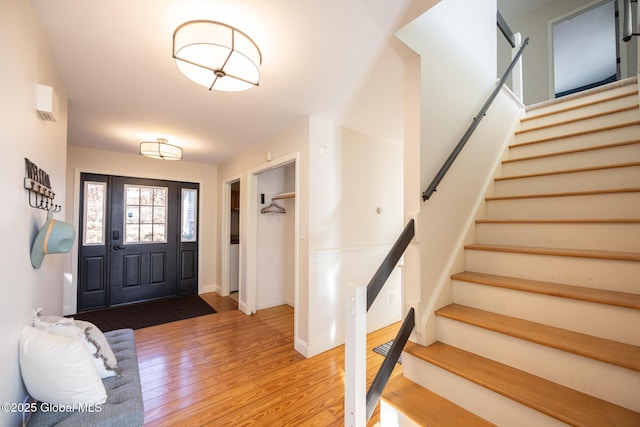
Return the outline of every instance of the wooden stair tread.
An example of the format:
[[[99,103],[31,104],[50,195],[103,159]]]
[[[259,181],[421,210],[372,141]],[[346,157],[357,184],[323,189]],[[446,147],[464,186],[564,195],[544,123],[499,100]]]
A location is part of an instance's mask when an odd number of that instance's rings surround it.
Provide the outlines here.
[[[470,250],[478,250],[504,252],[531,254],[554,256],[560,256],[584,258],[601,259],[629,261],[640,261],[640,253],[630,252],[608,251],[580,249],[549,248],[545,247],[516,246],[504,245],[497,245],[476,243],[465,245],[465,249]]]
[[[640,162],[627,162],[629,163],[611,164],[579,168],[558,170],[543,172],[519,175],[513,175],[493,178],[495,182],[519,179],[532,178],[557,175],[604,170],[625,168],[630,167],[636,167],[640,166]]]
[[[640,218],[594,218],[592,219],[480,219],[476,220],[476,224],[640,224]]]
[[[557,109],[544,113],[534,114],[528,115],[520,120],[522,124],[523,123],[533,120],[557,114],[559,114],[603,103],[632,96],[636,96],[638,93],[637,89],[635,91],[623,93],[616,95],[584,103],[562,108]],[[535,109],[527,111],[535,112]]]
[[[485,200],[488,201],[506,200],[525,199],[535,198],[556,197],[580,196],[613,194],[630,193],[635,193],[640,192],[640,188],[634,188],[622,188],[598,190],[551,193],[529,194],[525,195],[503,196],[486,197]]]
[[[640,372],[640,347],[555,327],[456,304],[451,304],[436,311],[438,315],[514,337],[611,364]]]
[[[409,341],[405,347],[405,352],[440,367],[513,400],[571,425],[580,426],[640,426],[640,414],[597,398],[585,394],[502,364],[439,342],[426,347]]]
[[[547,142],[573,137],[580,136],[612,130],[628,127],[640,125],[640,121],[636,120],[635,121],[600,127],[598,128],[563,134],[550,137],[543,138],[537,139],[531,141],[516,143],[509,145],[510,149],[529,145]]]
[[[640,295],[571,285],[531,280],[511,277],[472,272],[462,272],[450,276],[454,280],[469,282],[485,285],[558,297],[610,305],[640,310]]]
[[[493,426],[495,425],[421,386],[403,376],[398,376],[388,382],[382,395],[382,399],[418,424],[433,427],[439,427]]]
[[[597,118],[618,113],[623,112],[634,110],[638,109],[640,107],[636,104],[631,106],[622,107],[615,109],[600,112],[589,115],[580,116],[575,118],[559,121],[526,129],[519,130],[515,131],[515,135],[523,134],[535,131],[549,128],[573,123]]]
[[[506,164],[516,162],[541,159],[558,156],[601,150],[622,147],[630,145],[640,144],[640,138],[632,140],[614,143],[584,147],[568,150],[559,151],[524,157],[512,158],[503,160],[501,164]]]

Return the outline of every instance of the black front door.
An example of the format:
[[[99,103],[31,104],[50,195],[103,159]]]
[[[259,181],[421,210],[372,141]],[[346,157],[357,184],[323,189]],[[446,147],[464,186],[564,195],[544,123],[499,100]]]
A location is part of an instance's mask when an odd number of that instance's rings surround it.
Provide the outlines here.
[[[110,291],[110,306],[132,302],[177,295],[177,257],[176,253],[178,218],[178,186],[176,182],[117,177],[111,179],[111,205],[109,247],[111,257],[109,285]]]
[[[78,295],[78,311],[82,311],[197,292],[197,241],[193,232],[188,237],[185,233],[185,225],[197,219],[192,212],[197,207],[197,185],[170,181],[87,174],[81,174],[81,204],[80,227],[82,231],[79,254]],[[187,206],[183,200],[185,188],[194,188],[196,202]],[[189,230],[198,228],[194,222]]]

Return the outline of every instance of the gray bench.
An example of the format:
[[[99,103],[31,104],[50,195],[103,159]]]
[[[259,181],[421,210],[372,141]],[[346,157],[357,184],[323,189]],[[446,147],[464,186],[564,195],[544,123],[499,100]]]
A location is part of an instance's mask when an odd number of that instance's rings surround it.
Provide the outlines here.
[[[121,329],[104,333],[116,357],[118,366],[122,375],[103,379],[107,395],[107,403],[101,404],[101,412],[48,412],[38,411],[32,414],[28,422],[27,426],[47,426],[76,427],[98,426],[105,427],[126,427],[142,426],[144,419],[144,409],[138,365],[134,332],[130,329]]]

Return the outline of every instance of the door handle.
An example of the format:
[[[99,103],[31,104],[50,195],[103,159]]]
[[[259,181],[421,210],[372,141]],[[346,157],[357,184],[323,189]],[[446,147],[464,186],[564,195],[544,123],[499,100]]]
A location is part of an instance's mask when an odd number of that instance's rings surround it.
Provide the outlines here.
[[[113,250],[117,250],[115,251],[123,249],[125,249],[120,246],[116,245],[110,248]]]

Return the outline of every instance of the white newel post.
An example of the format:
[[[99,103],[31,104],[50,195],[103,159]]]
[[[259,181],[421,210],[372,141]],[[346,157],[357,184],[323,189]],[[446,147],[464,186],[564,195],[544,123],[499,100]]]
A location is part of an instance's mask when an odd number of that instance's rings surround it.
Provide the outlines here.
[[[348,427],[366,427],[366,314],[367,286],[346,286],[346,309],[345,358],[345,396],[344,425]]]
[[[523,81],[522,66],[523,60],[522,56],[515,66],[512,72],[512,91],[515,96],[523,103]],[[514,35],[516,46],[512,50],[512,59],[516,56],[518,52],[522,45],[522,38],[520,33],[515,33]]]

